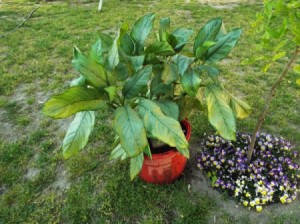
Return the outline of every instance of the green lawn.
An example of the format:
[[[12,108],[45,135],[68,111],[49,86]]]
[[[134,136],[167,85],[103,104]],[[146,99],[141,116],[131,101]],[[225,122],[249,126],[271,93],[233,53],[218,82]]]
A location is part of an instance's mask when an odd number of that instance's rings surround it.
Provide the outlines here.
[[[101,31],[112,35],[123,21],[127,21],[131,25],[139,17],[148,12],[156,12],[156,30],[159,18],[170,17],[172,27],[189,27],[195,30],[194,36],[206,21],[216,17],[222,17],[228,30],[237,27],[243,27],[244,31],[240,41],[229,58],[221,63],[221,70],[226,87],[232,92],[243,97],[253,108],[253,113],[250,118],[238,122],[238,131],[252,132],[260,110],[263,106],[265,96],[272,83],[281,71],[287,59],[283,59],[266,74],[261,72],[262,62],[251,65],[241,65],[241,60],[257,55],[255,48],[258,38],[251,33],[250,23],[261,8],[260,4],[240,5],[230,9],[218,9],[192,1],[166,0],[160,1],[104,0],[103,11],[97,14],[97,1],[69,1],[49,2],[29,0],[3,0],[0,4],[0,35],[7,35],[0,39],[0,199],[0,223],[164,223],[215,223],[253,223],[257,223],[260,219],[264,223],[299,223],[300,203],[298,199],[290,205],[282,205],[284,212],[280,214],[269,208],[258,214],[241,207],[231,210],[221,207],[219,203],[233,203],[225,196],[216,196],[193,186],[199,171],[193,169],[196,152],[200,149],[198,145],[204,133],[212,133],[213,129],[208,123],[205,112],[194,114],[191,119],[193,129],[191,143],[192,156],[184,176],[173,184],[165,186],[154,186],[138,180],[130,181],[127,162],[113,162],[108,160],[113,139],[112,117],[106,109],[97,114],[97,122],[89,144],[82,152],[68,160],[63,160],[60,146],[70,120],[52,120],[42,115],[40,111],[43,104],[52,94],[62,92],[78,74],[72,67],[71,63],[73,46],[77,46],[83,51],[87,51],[96,40]],[[272,104],[268,117],[263,126],[264,131],[283,136],[297,146],[295,150],[300,151],[300,88],[294,81],[300,77],[291,71],[288,79],[284,80]],[[28,21],[13,33],[8,32],[22,22],[35,7],[39,7]],[[242,211],[243,216],[234,215]]]

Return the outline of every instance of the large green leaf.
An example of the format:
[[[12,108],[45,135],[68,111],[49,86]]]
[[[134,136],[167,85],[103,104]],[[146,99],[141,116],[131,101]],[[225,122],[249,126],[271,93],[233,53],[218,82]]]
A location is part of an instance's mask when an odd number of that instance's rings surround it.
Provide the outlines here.
[[[126,152],[129,157],[134,157],[140,154],[148,146],[148,141],[146,136],[146,132],[142,121],[134,110],[128,106],[120,107],[116,110],[115,115],[115,128],[116,132],[120,138],[121,146]]]
[[[104,60],[103,61],[103,56],[101,40],[100,39],[96,41],[95,44],[94,43],[90,52],[90,58],[97,62],[101,64],[103,64]]]
[[[176,41],[172,43],[172,47],[173,47],[175,51],[177,51],[181,50],[183,46],[187,43],[188,43],[188,40],[193,33],[193,29],[179,28],[177,29],[170,34],[174,37],[174,38]]]
[[[109,101],[113,101],[117,95],[117,90],[118,90],[116,86],[108,86],[110,87],[106,87],[104,90],[107,92],[109,99]]]
[[[176,65],[172,63],[166,63],[164,64],[164,68],[163,70],[161,80],[162,78],[163,83],[168,84],[172,84],[170,83],[174,82],[178,80],[178,73]]]
[[[145,59],[145,55],[142,55],[138,56],[131,56],[130,55],[129,60],[132,66],[134,72],[136,72],[140,70],[143,66],[144,61]]]
[[[130,179],[133,180],[140,172],[141,171],[144,160],[144,154],[142,153],[137,156],[132,158],[131,157],[130,164]]]
[[[138,95],[142,89],[146,86],[148,82],[152,72],[152,66],[146,66],[140,70],[127,81],[124,86],[122,92],[123,96],[127,99],[130,99]]]
[[[218,77],[220,72],[219,71],[216,67],[204,65],[201,65],[196,68],[196,69],[201,72],[204,71],[206,71],[210,78],[217,84],[219,81],[218,82]]]
[[[114,68],[118,65],[119,61],[119,57],[117,43],[117,38],[116,38],[113,43],[108,53],[107,61],[108,67],[110,70],[110,71],[114,70]]]
[[[45,104],[43,108],[43,114],[52,118],[58,119],[59,118],[65,118],[70,116],[80,111],[97,110],[104,106],[106,102],[103,95],[98,91],[91,88],[81,87],[72,87],[64,93],[59,95],[54,96],[48,100]]]
[[[233,111],[234,115],[238,118],[243,119],[249,116],[250,115],[252,110],[250,106],[245,102],[235,97],[231,96],[230,97],[230,106]]]
[[[155,17],[154,13],[150,13],[146,15],[137,20],[133,27],[130,35],[133,40],[137,43],[141,45],[145,44],[144,43],[144,42],[151,31],[153,26],[153,22]]]
[[[141,99],[138,104],[138,111],[140,116],[143,120],[146,131],[153,137],[167,144],[172,147],[177,147],[183,149],[188,149],[188,144],[186,139],[181,128],[180,123],[176,120],[172,118],[167,116],[163,113],[158,105],[152,101],[145,99]]]
[[[236,138],[236,127],[234,115],[232,110],[228,104],[227,96],[219,86],[212,84],[207,86],[205,90],[205,94],[208,110],[208,117],[209,121],[212,125],[219,133],[222,137],[228,140],[235,140]]]
[[[135,46],[133,41],[129,34],[125,33],[121,38],[120,43],[120,45],[123,50],[127,55],[132,56],[134,54],[135,50]]]
[[[170,27],[170,18],[164,18],[160,19],[159,37],[159,40],[162,41],[167,41],[168,39],[168,31]]]
[[[114,39],[110,36],[109,35],[104,33],[100,33],[99,35],[100,41],[101,39],[101,43],[102,51],[104,52],[108,52],[110,50],[111,46],[113,43]]]
[[[196,96],[197,93],[201,82],[201,79],[199,73],[195,70],[191,68],[189,68],[181,78],[181,83],[184,91],[190,96]]]
[[[189,57],[182,55],[178,55],[177,59],[177,63],[178,71],[181,77],[184,73],[185,73],[188,67],[193,63],[194,59],[194,58]]]
[[[120,63],[115,67],[115,69],[112,74],[118,82],[119,81],[123,81],[127,79],[129,75],[128,66],[127,68],[126,64]]]
[[[222,19],[220,18],[215,18],[204,25],[202,29],[200,30],[195,39],[193,50],[194,51],[194,55],[196,56],[196,52],[198,48],[203,46],[204,42],[209,41],[214,41],[221,28],[222,24]]]
[[[75,57],[72,62],[74,66],[75,69],[79,71],[82,76],[92,85],[97,88],[107,86],[107,83],[105,71],[102,65],[91,59],[87,57],[83,54],[81,52],[77,52]]]
[[[121,144],[118,144],[112,151],[109,158],[110,160],[114,160],[124,157],[124,154],[126,158],[127,156],[126,151],[122,148]]]
[[[217,43],[215,45],[208,49],[208,50],[205,56],[205,60],[207,61],[216,62],[221,60],[227,57],[228,55],[237,43],[238,40],[242,32],[242,29],[240,28],[233,30],[223,37],[219,39]]]
[[[70,87],[79,86],[85,86],[86,84],[86,79],[82,76],[80,75],[79,77],[71,81],[70,86]]]
[[[151,85],[150,90],[152,95],[155,95],[166,94],[166,95],[172,91],[172,84],[158,83],[160,84],[155,85]]]
[[[156,55],[162,56],[166,56],[173,55],[174,53],[174,51],[171,45],[167,42],[166,42],[157,41],[153,43],[153,44],[146,48],[145,52],[146,54],[150,54],[152,53]]]
[[[157,104],[160,108],[163,113],[167,116],[174,118],[176,120],[178,120],[179,116],[179,110],[178,106],[175,102],[168,100],[161,100],[157,101]]]
[[[85,146],[88,141],[89,136],[93,129],[95,121],[95,116],[93,111],[86,111],[77,113],[76,114],[74,119],[71,123],[69,127],[65,137],[63,141],[62,150],[63,148],[63,154],[65,158],[69,158],[71,156],[75,154]]]

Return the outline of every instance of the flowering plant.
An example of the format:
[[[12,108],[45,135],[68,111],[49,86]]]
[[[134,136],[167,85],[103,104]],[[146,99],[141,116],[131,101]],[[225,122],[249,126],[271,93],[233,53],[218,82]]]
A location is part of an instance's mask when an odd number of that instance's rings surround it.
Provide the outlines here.
[[[226,192],[231,196],[233,196],[245,206],[250,208],[254,206],[259,213],[262,209],[262,205],[266,205],[279,202],[284,203],[289,203],[296,199],[297,193],[299,190],[300,169],[296,161],[298,154],[290,150],[294,147],[290,143],[282,138],[274,137],[268,134],[262,133],[258,133],[251,163],[247,164],[247,153],[249,142],[252,139],[250,134],[237,133],[237,141],[233,142],[226,140],[221,137],[212,135],[207,138],[202,151],[197,161],[197,166],[205,171],[212,181],[212,186]]]

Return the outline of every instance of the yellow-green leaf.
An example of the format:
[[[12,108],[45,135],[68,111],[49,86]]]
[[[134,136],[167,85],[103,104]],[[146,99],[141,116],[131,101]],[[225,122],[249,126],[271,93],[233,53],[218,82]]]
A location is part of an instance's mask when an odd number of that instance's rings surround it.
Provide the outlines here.
[[[245,102],[239,99],[232,96],[230,96],[230,106],[233,111],[234,115],[238,118],[243,119],[249,116],[252,110],[250,106]]]
[[[144,154],[142,153],[137,156],[132,158],[131,157],[130,164],[130,179],[133,180],[139,173],[142,167],[144,159]]]
[[[138,104],[138,110],[139,114],[143,119],[146,131],[152,136],[157,139],[167,144],[172,147],[178,147],[176,148],[186,149],[188,148],[188,144],[179,122],[171,117],[165,116],[158,105],[152,101],[145,99],[141,99]]]
[[[44,115],[57,119],[61,118],[65,118],[70,116],[80,111],[97,110],[103,107],[106,103],[103,95],[98,91],[94,89],[85,87],[75,86],[77,87],[72,87],[64,93],[59,95],[54,96],[47,101],[44,106],[42,111]]]
[[[139,117],[135,110],[134,110],[128,106],[120,107],[116,110],[115,115],[115,128],[116,132],[120,138],[121,146],[126,152],[129,157],[134,157],[140,154],[148,146],[148,141],[146,136],[146,132],[142,121]]]
[[[228,140],[235,140],[236,138],[236,125],[234,115],[232,110],[228,104],[228,101],[226,96],[222,89],[218,86],[214,84],[213,84],[206,86],[205,93],[208,110],[208,115],[209,121],[212,125],[219,133],[222,137]]]
[[[62,150],[63,148],[63,154],[65,158],[69,158],[71,156],[75,154],[85,146],[88,140],[89,136],[93,129],[95,121],[95,116],[93,111],[83,111],[85,112],[81,112],[77,113],[74,119],[71,123],[69,127],[65,137],[63,141]]]

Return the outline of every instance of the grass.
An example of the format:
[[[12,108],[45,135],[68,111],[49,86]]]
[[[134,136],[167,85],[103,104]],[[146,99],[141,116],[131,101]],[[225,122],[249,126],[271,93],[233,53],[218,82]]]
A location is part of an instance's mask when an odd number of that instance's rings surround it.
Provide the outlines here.
[[[128,172],[128,163],[118,163],[107,160],[113,140],[112,118],[108,111],[103,110],[97,116],[97,123],[88,147],[78,155],[68,160],[62,160],[60,145],[70,120],[64,121],[51,120],[41,115],[40,110],[46,99],[52,94],[62,92],[77,75],[71,64],[73,46],[77,45],[82,51],[86,51],[102,31],[113,34],[117,25],[126,20],[130,25],[138,17],[150,11],[156,12],[157,18],[171,17],[173,27],[190,27],[197,30],[206,22],[215,17],[222,17],[228,29],[243,26],[244,30],[241,40],[228,61],[220,64],[225,85],[230,91],[242,96],[253,106],[253,113],[250,118],[238,122],[238,130],[248,132],[252,131],[268,90],[273,80],[283,68],[284,59],[267,74],[260,73],[261,64],[242,66],[240,61],[256,54],[254,46],[258,38],[250,33],[251,29],[249,23],[260,9],[260,5],[240,5],[230,10],[226,9],[217,10],[207,5],[202,5],[195,1],[190,2],[165,0],[161,1],[118,1],[104,1],[102,13],[96,13],[97,1],[52,2],[19,0],[13,1],[4,0],[0,5],[0,35],[7,33],[19,24],[36,6],[40,7],[23,26],[0,40],[0,174],[0,223],[161,223],[204,223],[213,222],[215,215],[219,223],[255,223],[247,216],[241,218],[233,215],[235,211],[231,212],[219,207],[215,198],[202,191],[189,190],[190,179],[187,174],[174,184],[165,186],[153,186],[137,180],[130,182]],[[272,104],[269,115],[262,129],[273,134],[281,135],[293,142],[299,152],[300,138],[299,123],[300,119],[299,88],[294,82],[299,76],[291,72],[288,79],[284,80]],[[196,145],[203,134],[214,130],[208,125],[205,112],[194,115],[191,119],[193,127],[192,145]],[[269,223],[297,223],[297,215],[288,213],[275,215],[271,211],[264,214]],[[250,212],[251,217],[260,217]],[[192,150],[200,150],[196,146]]]

